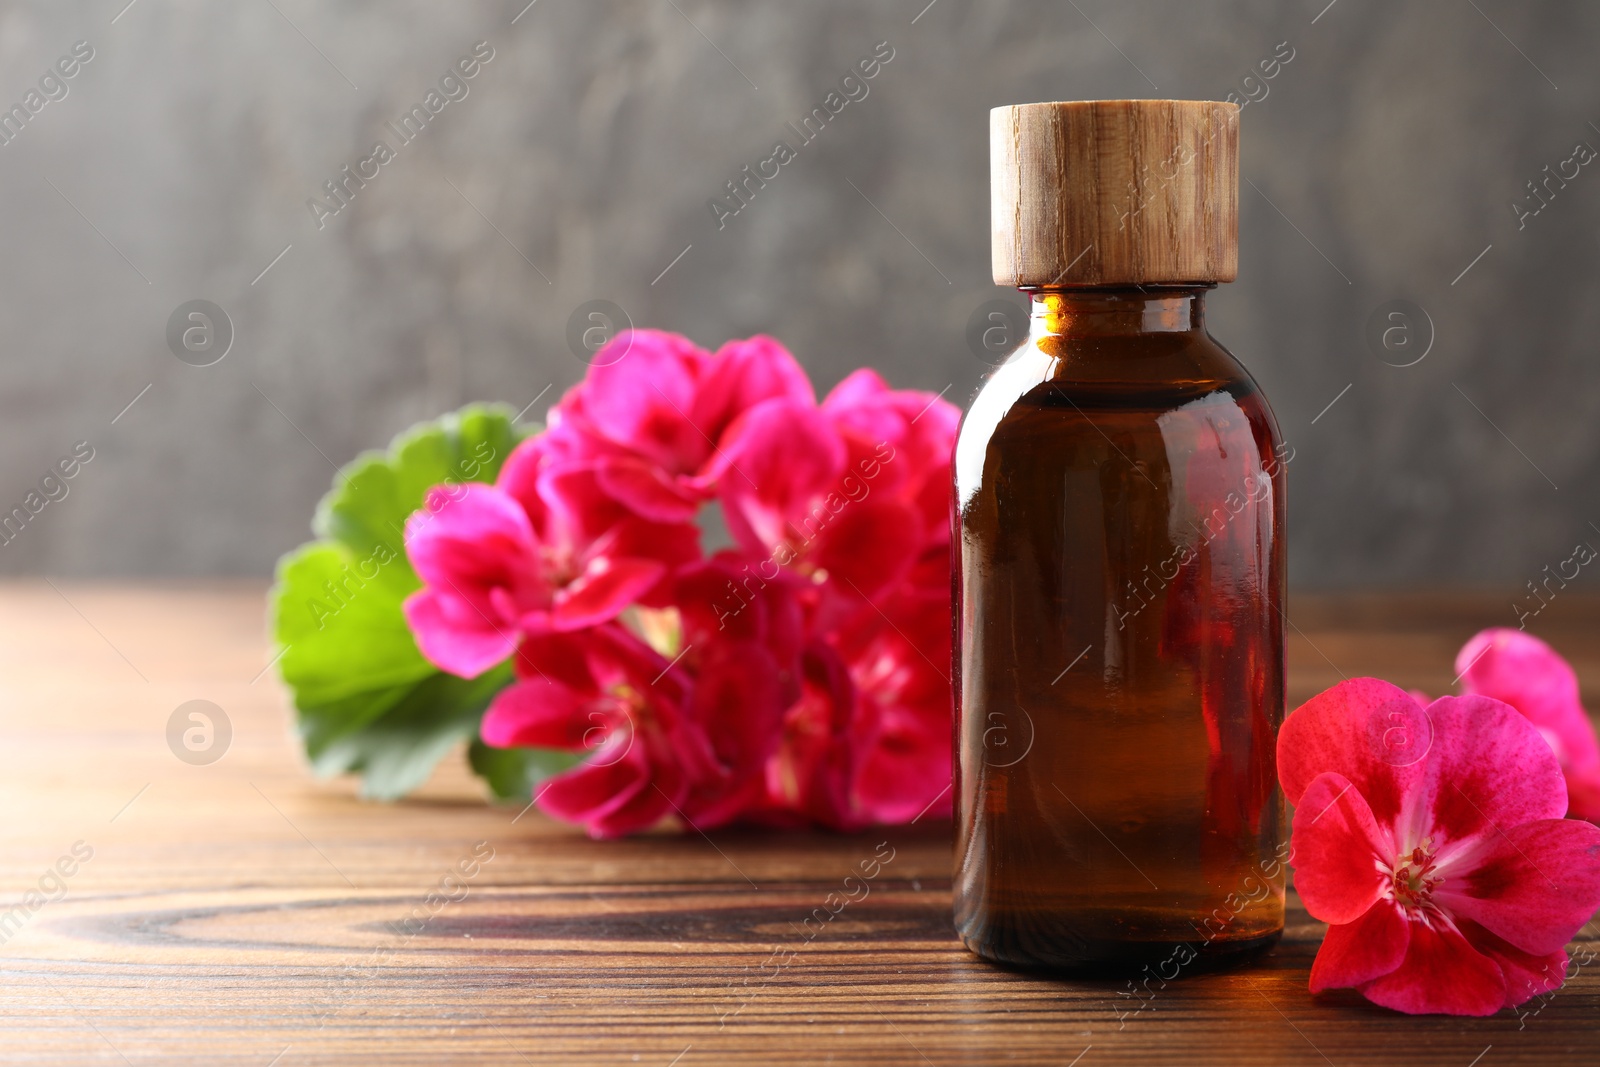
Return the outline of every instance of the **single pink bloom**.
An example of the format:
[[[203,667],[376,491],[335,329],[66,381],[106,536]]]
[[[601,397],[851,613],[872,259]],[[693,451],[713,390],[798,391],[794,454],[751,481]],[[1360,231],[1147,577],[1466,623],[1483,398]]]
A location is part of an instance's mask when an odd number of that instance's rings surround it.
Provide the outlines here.
[[[793,356],[781,343],[768,336],[758,335],[745,339],[728,341],[710,359],[691,410],[692,420],[697,430],[712,442],[719,442],[727,429],[739,415],[762,401],[779,398],[807,404],[815,404],[815,396],[810,380]]]
[[[760,588],[738,612],[719,611],[728,584],[742,575],[741,559],[728,553],[681,567],[672,580],[669,602],[680,609],[682,648],[668,660],[615,623],[570,634],[533,635],[525,639],[516,662],[519,681],[496,699],[483,723],[482,736],[492,746],[524,745],[593,752],[584,765],[553,780],[538,793],[541,808],[551,815],[585,825],[594,836],[613,836],[645,828],[668,816],[701,830],[732,822],[764,796],[766,765],[778,747],[784,711],[797,696],[802,621],[787,578]]]
[[[683,336],[656,330],[635,330],[621,333],[596,357],[579,389],[583,413],[594,430],[608,441],[625,446],[648,463],[676,471],[697,469],[710,447],[688,418],[710,355]],[[608,355],[618,347],[627,351],[622,359],[613,359]]]
[[[865,367],[847,376],[827,396],[820,407],[846,443],[848,469],[859,475],[876,467],[880,473],[870,480],[875,491],[907,501],[918,511],[927,544],[948,545],[950,530],[950,467],[961,410],[936,394],[918,390],[894,390],[874,371]],[[948,566],[934,583],[948,585]]]
[[[791,354],[773,339],[761,336],[727,343],[713,356],[680,335],[650,330],[624,331],[598,353],[585,380],[568,392],[550,414],[551,429],[580,440],[579,449],[594,463],[602,488],[642,516],[662,521],[687,521],[711,495],[720,439],[738,415],[761,401],[777,397],[815,404],[810,382]]]
[[[496,486],[517,499],[526,510],[551,560],[569,567],[578,557],[596,555],[657,560],[668,570],[699,556],[698,527],[687,521],[664,522],[639,515],[608,492],[596,464],[582,455],[565,433],[547,433],[519,444],[502,468]],[[665,570],[659,583],[638,599],[652,606],[663,606],[667,589]]]
[[[584,763],[545,782],[534,794],[542,811],[554,817],[584,826],[594,838],[610,838],[645,830],[670,817],[682,816],[692,780],[714,774],[714,758],[707,738],[684,712],[689,691],[686,676],[669,668],[669,662],[615,623],[577,634],[547,633],[526,638],[515,661],[518,681],[496,695],[482,722],[481,735],[487,745],[537,747],[591,753]]]
[[[722,503],[730,534],[744,551],[758,558],[771,555],[774,548],[803,540],[806,535],[790,524],[801,520],[814,505],[819,508],[810,534],[827,525],[833,515],[820,505],[822,496],[838,489],[847,459],[843,443],[814,404],[776,399],[756,405],[741,415],[733,425],[717,462]],[[786,565],[795,553],[786,552],[779,562]]]
[[[698,555],[698,532],[692,525],[652,523],[624,510],[599,489],[592,468],[544,464],[538,439],[521,445],[508,460],[497,486],[474,484],[436,487],[407,523],[407,554],[425,586],[405,600],[405,616],[423,654],[443,670],[470,678],[510,657],[523,633],[576,630],[614,619],[628,604],[652,598],[665,583],[670,567]]]
[[[1402,1012],[1489,1015],[1561,986],[1567,962],[1564,947],[1600,906],[1600,827],[1565,818],[1566,787],[1553,752],[1526,718],[1499,701],[1482,696],[1442,697],[1423,710],[1407,692],[1377,679],[1357,678],[1328,689],[1289,715],[1278,737],[1280,783],[1295,808],[1292,845],[1296,888],[1310,915],[1331,924],[1311,970],[1311,992],[1352,986],[1370,1001]]]
[[[718,469],[721,502],[729,531],[745,553],[769,557],[819,582],[837,583],[835,591],[855,603],[901,584],[909,575],[936,585],[948,584],[948,471],[954,432],[947,432],[947,405],[933,396],[876,389],[877,377],[868,371],[846,380],[843,401],[838,389],[822,407],[784,399],[768,400],[746,411],[726,432]],[[837,617],[825,612],[819,623],[826,629]]]
[[[1577,678],[1571,666],[1545,642],[1523,631],[1505,628],[1483,630],[1466,643],[1456,658],[1455,666],[1466,692],[1485,695],[1509,704],[1534,724],[1556,755],[1567,781],[1570,815],[1600,823],[1600,748],[1593,723],[1581,704]]]

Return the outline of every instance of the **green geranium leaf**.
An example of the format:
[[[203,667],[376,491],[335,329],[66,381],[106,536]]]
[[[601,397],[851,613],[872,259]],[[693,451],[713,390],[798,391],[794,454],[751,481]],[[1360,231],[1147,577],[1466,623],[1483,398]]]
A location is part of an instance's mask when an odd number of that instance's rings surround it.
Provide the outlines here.
[[[340,471],[333,490],[320,501],[312,527],[319,538],[339,541],[358,553],[369,554],[380,545],[402,548],[405,519],[422,504],[427,489],[445,482],[494,482],[503,463],[517,443],[536,428],[514,428],[510,408],[498,405],[475,405],[433,422],[421,424],[395,438],[387,452],[365,452]]]
[[[443,754],[464,739],[476,737],[481,715],[493,696],[513,679],[507,663],[470,680],[439,671],[421,655],[402,615],[402,602],[421,585],[404,552],[404,526],[430,487],[447,482],[492,482],[515,445],[535,429],[515,426],[510,408],[477,404],[400,434],[386,452],[366,452],[338,471],[333,489],[320,502],[312,527],[318,538],[281,558],[272,597],[273,632],[281,650],[277,668],[293,696],[300,733],[313,770],[323,776],[352,772],[363,774],[363,796],[394,800],[424,783]],[[496,792],[513,778],[508,761],[490,762],[482,773]],[[543,753],[529,765],[544,766],[555,755]]]
[[[476,737],[482,714],[494,695],[512,681],[510,666],[503,664],[470,681],[437,670],[416,684],[360,696],[353,701],[317,710],[315,730],[333,726],[336,731],[314,750],[309,732],[305,738],[314,769],[323,776],[352,771],[363,774],[362,795],[385,800],[400,798],[425,782],[440,759],[461,741]],[[344,719],[365,723],[354,730],[340,729]],[[383,709],[374,717],[361,705],[367,701]]]
[[[535,788],[546,779],[574,767],[583,760],[585,754],[533,748],[494,748],[475,738],[468,751],[469,762],[474,772],[484,779],[497,799],[521,801],[531,797]]]

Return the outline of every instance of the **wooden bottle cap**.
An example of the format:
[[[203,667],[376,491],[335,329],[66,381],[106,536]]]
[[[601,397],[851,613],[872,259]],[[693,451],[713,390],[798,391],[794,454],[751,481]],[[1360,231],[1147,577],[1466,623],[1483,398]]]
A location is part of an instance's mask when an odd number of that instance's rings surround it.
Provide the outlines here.
[[[1020,288],[1226,282],[1237,274],[1238,105],[1222,102],[1174,100],[1117,100],[1035,103],[1001,107],[991,110],[992,262],[995,283]]]

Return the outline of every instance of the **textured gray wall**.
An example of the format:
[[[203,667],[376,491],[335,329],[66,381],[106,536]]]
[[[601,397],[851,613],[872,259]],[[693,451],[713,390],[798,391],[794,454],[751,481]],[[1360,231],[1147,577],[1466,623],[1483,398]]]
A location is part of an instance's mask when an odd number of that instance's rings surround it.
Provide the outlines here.
[[[1583,166],[1521,230],[1510,204],[1581,140],[1600,148],[1600,5],[1501,0],[1226,2],[924,0],[733,3],[708,0],[539,0],[512,24],[526,0],[142,0],[38,1],[0,10],[0,102],[15,103],[79,39],[96,55],[0,152],[0,503],[8,510],[80,439],[95,457],[0,555],[3,573],[136,576],[260,574],[300,539],[331,468],[414,421],[475,398],[543,408],[583,372],[564,339],[572,309],[595,297],[617,301],[637,323],[684,331],[705,344],[764,330],[787,342],[824,387],[863,362],[964,404],[986,369],[963,341],[968,314],[998,293],[988,278],[986,110],[1001,103],[1088,97],[1222,97],[1286,40],[1295,56],[1243,112],[1242,279],[1211,297],[1212,329],[1259,377],[1297,454],[1291,469],[1291,576],[1300,587],[1489,582],[1518,587],[1597,532],[1600,422],[1599,165]],[[884,40],[895,56],[855,101],[720,233],[706,203]],[[398,117],[481,39],[495,54],[468,87],[321,231],[305,203],[345,164],[355,165]],[[1425,360],[1407,368],[1385,365],[1361,338],[1369,314],[1396,297],[1424,307],[1437,336]],[[164,339],[169,314],[195,297],[223,306],[237,333],[227,358],[205,369],[181,364]]]

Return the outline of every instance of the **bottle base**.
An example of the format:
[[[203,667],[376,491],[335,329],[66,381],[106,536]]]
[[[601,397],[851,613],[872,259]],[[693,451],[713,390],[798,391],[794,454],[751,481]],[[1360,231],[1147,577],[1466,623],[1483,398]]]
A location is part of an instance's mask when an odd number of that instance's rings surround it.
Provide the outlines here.
[[[1256,936],[1232,939],[1139,941],[1027,936],[1011,931],[1011,936],[978,938],[961,934],[963,945],[980,958],[1008,969],[1070,977],[1129,977],[1153,975],[1167,981],[1180,976],[1220,970],[1243,964],[1267,952],[1282,939],[1282,927]]]

